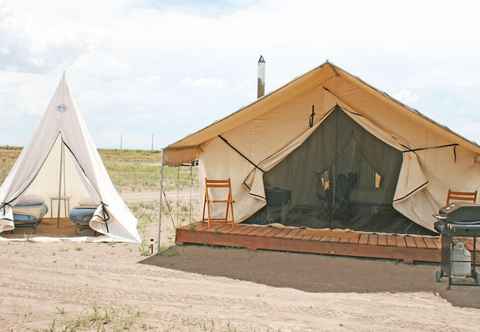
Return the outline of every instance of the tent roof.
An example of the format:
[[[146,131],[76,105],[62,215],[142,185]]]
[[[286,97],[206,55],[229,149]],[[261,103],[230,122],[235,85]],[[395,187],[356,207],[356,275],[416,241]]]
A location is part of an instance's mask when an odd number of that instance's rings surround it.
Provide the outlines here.
[[[316,87],[323,86],[335,94],[326,84],[328,80],[339,77],[371,96],[391,106],[395,111],[404,112],[414,121],[421,121],[427,127],[455,143],[459,144],[475,152],[480,153],[480,145],[464,137],[433,120],[416,110],[402,103],[384,92],[377,89],[341,68],[329,62],[325,62],[321,65],[294,79],[290,82],[248,105],[202,129],[191,134],[170,145],[165,148],[165,163],[174,165],[180,162],[192,161],[197,158],[200,145],[226,132],[271,110],[275,107],[299,95]],[[177,152],[182,156],[174,156]]]

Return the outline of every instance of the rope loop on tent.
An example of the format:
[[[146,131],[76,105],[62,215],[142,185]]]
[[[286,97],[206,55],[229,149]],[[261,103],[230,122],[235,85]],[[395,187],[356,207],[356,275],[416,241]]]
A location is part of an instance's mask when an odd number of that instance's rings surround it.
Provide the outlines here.
[[[9,203],[11,202],[2,202],[4,203],[0,203],[0,210],[4,210],[2,212],[5,217],[6,214],[6,207],[9,206],[7,207],[13,208],[11,204]],[[13,221],[13,219],[3,217],[5,218],[2,218],[9,221]]]
[[[3,202],[1,203],[0,204],[0,210],[4,210],[2,211],[4,215],[5,213],[6,215],[6,208],[7,206],[11,208],[13,208],[11,204],[9,203],[11,202]]]
[[[100,202],[102,209],[102,214],[103,215],[99,216],[103,221],[105,225],[107,233],[109,233],[108,222],[110,220],[110,216],[106,208],[109,205],[102,201],[101,200],[101,204]]]

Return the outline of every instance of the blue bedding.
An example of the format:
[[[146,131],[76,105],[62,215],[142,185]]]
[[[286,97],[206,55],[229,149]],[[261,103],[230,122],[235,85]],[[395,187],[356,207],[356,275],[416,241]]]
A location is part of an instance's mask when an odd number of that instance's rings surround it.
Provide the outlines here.
[[[36,227],[40,224],[41,220],[42,219],[38,219],[33,216],[29,215],[18,214],[14,214],[14,223],[15,227],[21,228],[22,227]]]
[[[30,202],[32,203],[24,202],[19,202],[13,206],[13,216],[15,227],[37,227],[40,223],[42,219],[48,212],[48,207],[42,202]]]
[[[97,208],[81,207],[75,207],[70,210],[69,217],[72,222],[73,223],[78,226],[88,226],[91,219],[96,209]]]

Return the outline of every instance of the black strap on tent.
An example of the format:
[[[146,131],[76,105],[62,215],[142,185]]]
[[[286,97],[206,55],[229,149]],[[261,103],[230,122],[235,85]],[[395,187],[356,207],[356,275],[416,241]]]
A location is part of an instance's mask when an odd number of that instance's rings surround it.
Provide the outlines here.
[[[95,215],[97,216],[100,218],[101,218],[105,225],[107,233],[109,233],[108,222],[110,220],[110,216],[106,208],[107,206],[108,208],[108,204],[104,203],[106,202],[101,201],[101,204],[100,202],[102,209],[102,215]]]
[[[10,199],[7,203],[9,205],[16,200],[30,187],[37,177],[42,169],[48,158],[57,140],[59,135],[61,135],[61,131],[60,133],[59,131],[49,150],[39,169],[37,171],[34,176],[30,181],[14,198]]]
[[[457,159],[456,149],[459,144],[455,143],[451,143],[453,144],[449,144],[434,146],[429,147],[411,148],[407,148],[407,150],[403,151],[403,153],[412,152],[422,151],[427,150],[438,149],[450,147],[453,147],[453,153],[455,163]]]
[[[315,107],[316,106],[312,105],[312,111],[309,117],[309,128],[312,128],[314,124],[315,114],[316,116],[315,111]]]
[[[413,194],[424,187],[429,184],[429,181],[426,181],[426,182],[422,184],[408,193],[401,197],[393,200],[393,202],[401,201],[401,200],[405,199]]]
[[[101,196],[96,187],[91,184],[86,172],[79,160],[73,151],[69,146],[63,139],[63,136],[61,139],[66,148],[70,151],[71,154],[74,158],[85,177],[92,188],[96,191],[97,195],[101,198]]]
[[[8,202],[4,202],[0,204],[0,210],[4,210],[2,211],[3,215],[6,215],[6,208],[7,206],[11,208],[12,208],[12,205]],[[2,218],[6,220],[13,221],[12,219],[8,218]]]
[[[252,161],[245,155],[241,152],[235,147],[227,140],[222,136],[220,135],[217,136],[223,141],[231,148],[241,156],[252,165],[256,168],[264,173],[266,172],[260,167]]]

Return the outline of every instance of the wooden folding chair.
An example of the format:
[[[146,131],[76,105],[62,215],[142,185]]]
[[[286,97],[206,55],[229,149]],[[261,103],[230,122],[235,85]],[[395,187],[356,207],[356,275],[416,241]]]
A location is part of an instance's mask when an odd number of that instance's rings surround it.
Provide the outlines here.
[[[477,191],[471,192],[462,192],[452,191],[449,189],[446,202],[447,207],[453,201],[464,201],[472,203],[476,203],[477,193]]]
[[[230,178],[223,180],[212,180],[205,178],[205,190],[203,210],[202,221],[207,221],[209,228],[212,222],[222,222],[234,224],[234,216],[233,205],[234,201],[232,195],[231,182]],[[224,218],[212,218],[211,213],[211,205],[216,203],[226,203],[226,209]],[[209,193],[209,189],[227,189],[227,198],[223,200],[219,200],[211,199]],[[204,215],[207,210],[207,217]],[[231,216],[231,219],[228,217]]]

